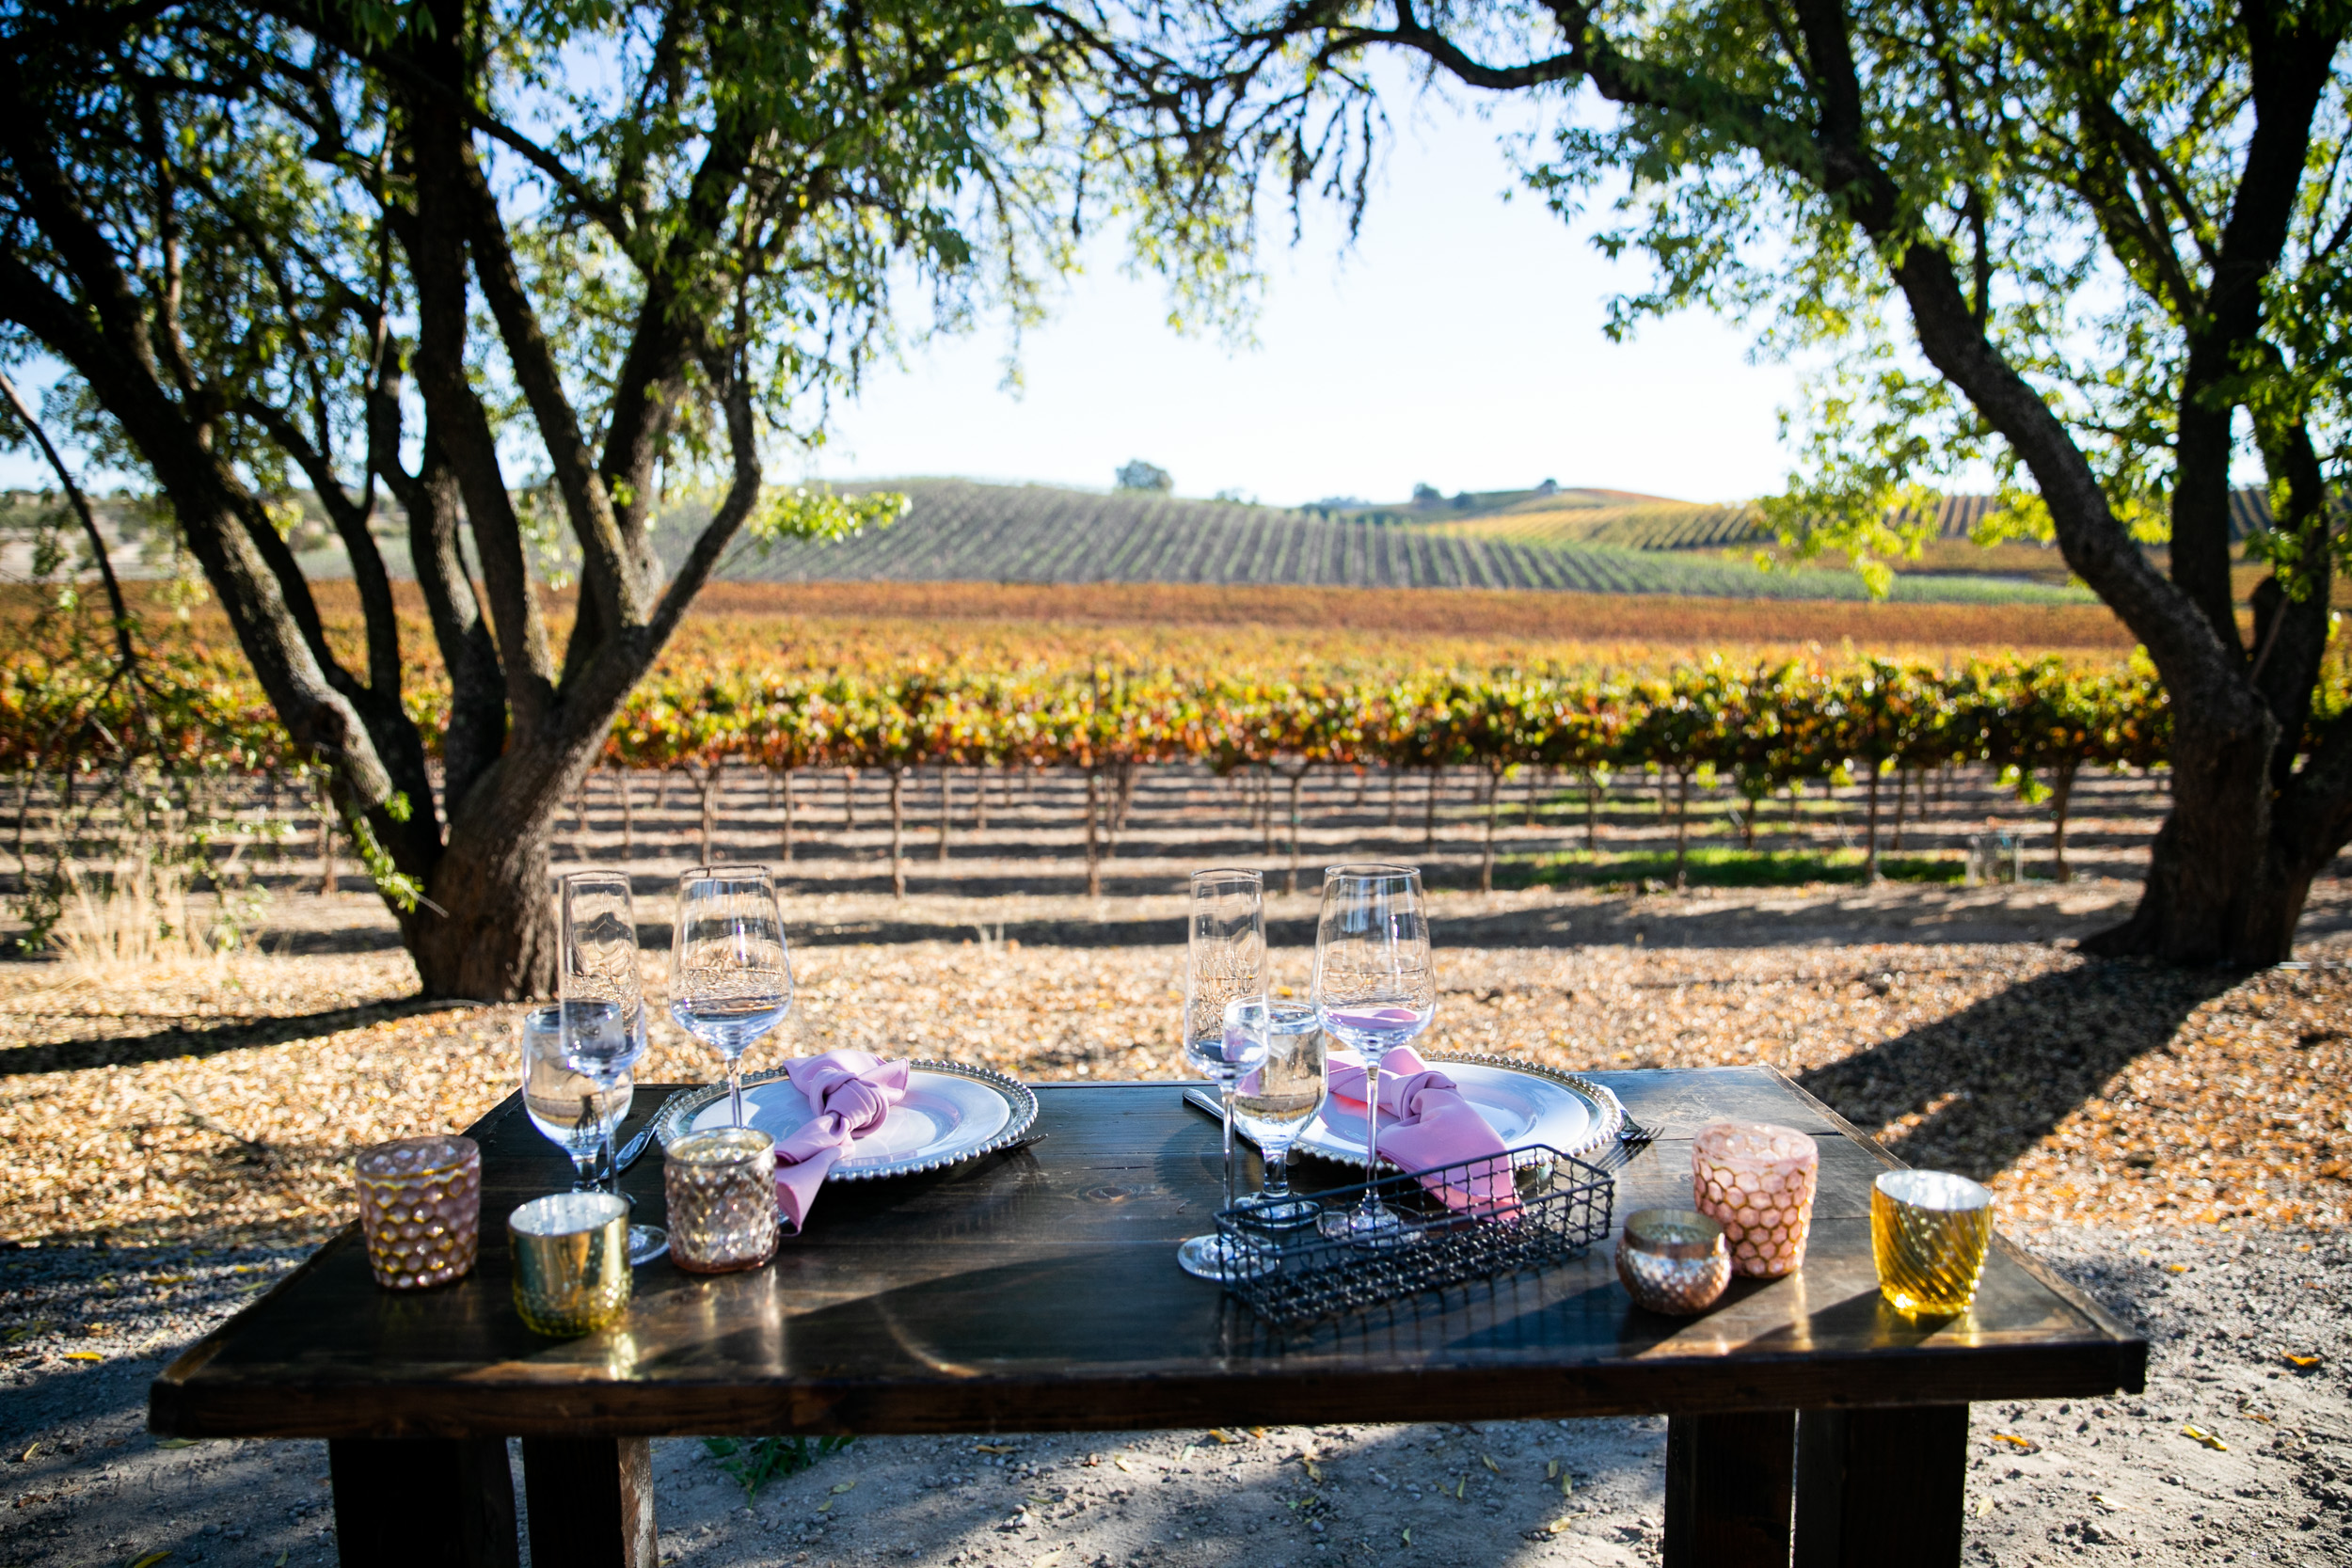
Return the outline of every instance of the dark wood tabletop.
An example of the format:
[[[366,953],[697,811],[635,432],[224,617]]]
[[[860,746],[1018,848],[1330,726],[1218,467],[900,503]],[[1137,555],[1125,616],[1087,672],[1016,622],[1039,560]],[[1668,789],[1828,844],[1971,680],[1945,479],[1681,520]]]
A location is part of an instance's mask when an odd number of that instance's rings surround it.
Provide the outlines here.
[[[525,1330],[512,1307],[503,1216],[527,1198],[568,1186],[569,1164],[509,1099],[469,1131],[484,1150],[483,1247],[475,1273],[453,1286],[413,1295],[378,1291],[351,1230],[170,1366],[151,1386],[151,1430],[189,1437],[443,1438],[1148,1428],[1170,1425],[1826,1410],[2096,1394],[2142,1386],[2145,1344],[2006,1241],[1997,1243],[1971,1314],[1936,1325],[1910,1324],[1881,1303],[1869,1254],[1869,1181],[1893,1162],[1822,1105],[1769,1069],[1597,1073],[1659,1137],[1618,1165],[1615,1212],[1690,1204],[1689,1137],[1707,1122],[1732,1116],[1796,1126],[1820,1141],[1821,1177],[1805,1267],[1788,1280],[1736,1283],[1721,1307],[1693,1322],[1669,1321],[1634,1308],[1614,1275],[1609,1244],[1551,1272],[1281,1336],[1175,1265],[1177,1242],[1208,1227],[1218,1199],[1218,1132],[1173,1084],[1041,1085],[1040,1143],[944,1173],[827,1187],[805,1232],[756,1273],[698,1279],[661,1261],[640,1270],[627,1323],[583,1340],[546,1340]],[[661,1213],[658,1149],[624,1177],[644,1218]],[[1339,1185],[1354,1174],[1302,1161],[1303,1185]],[[665,1098],[659,1086],[639,1089],[637,1120]]]

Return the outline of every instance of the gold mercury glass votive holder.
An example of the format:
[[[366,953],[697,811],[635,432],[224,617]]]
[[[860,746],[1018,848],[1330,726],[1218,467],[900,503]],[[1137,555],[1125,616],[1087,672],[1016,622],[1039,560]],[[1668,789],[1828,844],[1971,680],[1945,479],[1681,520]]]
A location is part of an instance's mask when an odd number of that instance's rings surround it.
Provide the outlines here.
[[[1818,1149],[1812,1138],[1791,1129],[1763,1123],[1721,1122],[1702,1130],[1692,1143],[1694,1208],[1723,1227],[1736,1274],[1756,1277],[1779,1277],[1797,1271],[1803,1262],[1818,1178]]]
[[[1717,1222],[1694,1211],[1658,1209],[1637,1212],[1628,1217],[1615,1257],[1618,1275],[1637,1307],[1669,1316],[1692,1316],[1706,1311],[1720,1298],[1731,1278],[1731,1260],[1724,1231]]]
[[[768,1133],[748,1128],[723,1128],[694,1133],[675,1141],[666,1151],[664,1176],[671,1259],[678,1269],[696,1274],[717,1274],[758,1268],[774,1256],[779,1243],[774,1143]]]
[[[516,1308],[527,1326],[536,1333],[552,1337],[577,1337],[594,1333],[622,1319],[631,1296],[632,1279],[628,1255],[628,1206],[619,1196],[598,1192],[562,1193],[532,1200],[513,1212],[508,1221]]]
[[[395,1290],[415,1290],[456,1280],[473,1269],[478,1250],[481,1163],[479,1148],[470,1138],[434,1136],[393,1141],[371,1147],[358,1156],[355,1168],[362,1231],[370,1265],[379,1286]]]
[[[1871,1197],[1871,1228],[1874,1259],[1883,1298],[1907,1317],[1951,1316],[1965,1311],[1973,1301],[1993,1233],[1993,1194],[1981,1184],[1958,1175],[1923,1170],[1883,1172],[1874,1182]]]

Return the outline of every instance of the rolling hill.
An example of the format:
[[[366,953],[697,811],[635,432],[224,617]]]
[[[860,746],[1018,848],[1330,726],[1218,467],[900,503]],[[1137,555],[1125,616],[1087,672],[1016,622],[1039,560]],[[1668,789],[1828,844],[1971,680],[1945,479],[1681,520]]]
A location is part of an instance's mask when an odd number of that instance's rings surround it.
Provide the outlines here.
[[[914,502],[907,517],[893,528],[838,543],[787,542],[763,554],[747,546],[734,551],[720,576],[739,581],[912,581],[1247,583],[1400,588],[1444,587],[1660,594],[1751,598],[1861,598],[1865,591],[1851,574],[1832,571],[1760,573],[1742,563],[1653,549],[1472,537],[1396,522],[1134,492],[1095,493],[1039,485],[996,485],[952,479],[909,479],[844,487],[902,490]],[[1947,578],[1901,586],[1898,596],[1952,602],[2018,601],[2079,602],[2078,592],[1984,578]],[[666,549],[683,554],[697,518],[683,509],[657,535]]]

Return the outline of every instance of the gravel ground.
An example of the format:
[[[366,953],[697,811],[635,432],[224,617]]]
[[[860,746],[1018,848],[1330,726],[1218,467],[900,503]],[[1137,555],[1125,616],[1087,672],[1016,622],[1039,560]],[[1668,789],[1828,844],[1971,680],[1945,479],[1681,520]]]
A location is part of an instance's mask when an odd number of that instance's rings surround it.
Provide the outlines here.
[[[1245,1561],[1275,1568],[1365,1563],[1611,1565],[1655,1562],[1660,1540],[1664,1421],[1634,1418],[1453,1426],[1362,1426],[1080,1435],[863,1439],[750,1499],[698,1442],[655,1445],[662,1562],[700,1568],[866,1562],[962,1568],[1138,1568]],[[2352,1242],[2344,1232],[2249,1227],[2192,1233],[2068,1227],[2045,1232],[2036,1249],[2150,1337],[2153,1372],[2144,1397],[1977,1407],[1969,1449],[1968,1560],[1992,1563],[2352,1563],[2352,1348],[2345,1328]],[[0,1254],[0,1376],[11,1386],[0,1405],[0,1566],[320,1564],[335,1560],[324,1444],[158,1441],[143,1433],[145,1384],[167,1356],[298,1260],[294,1249],[102,1248],[78,1243]]]

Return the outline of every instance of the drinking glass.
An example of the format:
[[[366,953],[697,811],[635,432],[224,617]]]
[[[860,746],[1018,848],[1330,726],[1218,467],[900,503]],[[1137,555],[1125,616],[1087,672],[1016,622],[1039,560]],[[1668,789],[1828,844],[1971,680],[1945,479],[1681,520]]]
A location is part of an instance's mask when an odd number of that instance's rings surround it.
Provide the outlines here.
[[[1435,1019],[1436,990],[1423,892],[1419,869],[1387,864],[1349,864],[1327,868],[1318,925],[1312,998],[1325,1030],[1361,1055],[1366,1074],[1366,1191],[1363,1200],[1343,1222],[1350,1238],[1377,1242],[1400,1234],[1402,1220],[1378,1200],[1376,1132],[1381,1065],[1386,1053],[1421,1036]]]
[[[691,868],[680,878],[669,991],[671,1016],[691,1035],[722,1054],[727,1077],[732,1127],[745,1127],[740,1061],[749,1046],[782,1024],[792,1000],[793,981],[775,888],[767,868],[755,864]]]
[[[566,874],[559,883],[560,937],[559,1019],[562,1055],[566,1066],[606,1093],[616,1093],[646,1049],[647,1030],[633,899],[627,875],[611,870],[589,870]],[[628,1228],[630,1261],[642,1264],[660,1256],[668,1244],[661,1227],[632,1224]],[[612,1170],[612,1134],[618,1116],[602,1122],[600,1141],[605,1170]]]
[[[1327,1086],[1321,1019],[1311,1003],[1270,1000],[1238,1005],[1244,1028],[1263,1028],[1269,1045],[1263,1062],[1242,1076],[1232,1100],[1234,1123],[1259,1147],[1264,1159],[1262,1190],[1239,1200],[1253,1226],[1283,1230],[1312,1224],[1321,1213],[1321,1204],[1291,1193],[1286,1164],[1294,1143],[1326,1101]]]
[[[1253,871],[1216,870],[1194,873],[1191,879],[1183,1046],[1188,1065],[1218,1085],[1223,1107],[1224,1208],[1233,1206],[1233,1133],[1235,1087],[1241,1073],[1263,1063],[1269,1049],[1264,1017],[1266,949],[1261,874]],[[1249,1247],[1215,1231],[1187,1239],[1179,1246],[1179,1264],[1196,1276],[1218,1280],[1254,1274],[1265,1266]]]
[[[527,1114],[536,1129],[568,1154],[576,1165],[575,1193],[598,1189],[599,1156],[611,1147],[611,1132],[627,1115],[633,1100],[633,1076],[625,1070],[615,1082],[602,1084],[572,1068],[564,1051],[560,1004],[528,1007],[518,1022],[522,1096]],[[610,1006],[583,1002],[582,1006]]]

